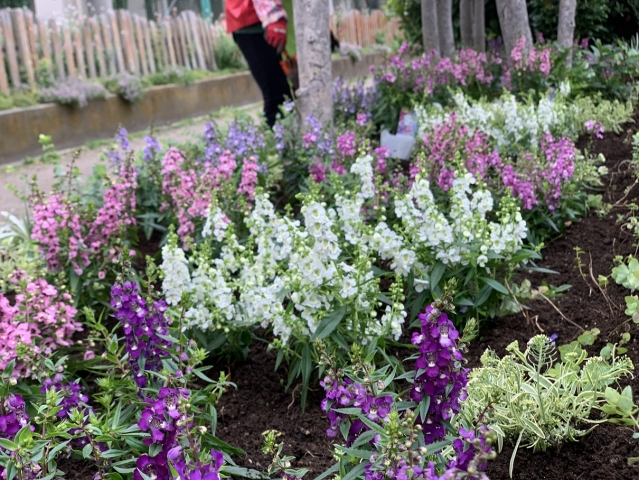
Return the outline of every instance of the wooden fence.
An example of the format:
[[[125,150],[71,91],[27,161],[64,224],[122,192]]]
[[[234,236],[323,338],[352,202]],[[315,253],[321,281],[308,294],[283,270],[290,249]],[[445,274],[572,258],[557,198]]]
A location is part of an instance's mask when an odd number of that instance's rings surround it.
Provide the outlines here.
[[[204,69],[217,70],[213,48],[215,27],[191,11],[185,11],[178,16],[159,24],[124,10],[110,11],[98,16],[60,24],[52,20],[47,23],[35,19],[33,13],[26,9],[0,9],[0,93],[8,93],[9,89],[26,84],[30,86],[36,86],[38,69],[43,67],[40,62],[45,61],[54,79],[61,79],[77,76],[87,78],[107,77],[124,72],[139,75],[145,75],[163,70],[166,66],[180,66],[192,69]]]
[[[339,40],[363,47],[367,47],[376,43],[376,37],[381,34],[383,42],[388,43],[402,37],[399,18],[389,18],[380,10],[374,10],[366,12],[361,12],[357,10],[352,10],[346,13],[338,13],[331,16],[330,25]]]
[[[2,9],[0,13],[0,93],[9,93],[11,88],[27,85],[36,87],[39,69],[48,69],[50,77],[60,80],[68,77],[103,78],[126,72],[137,75],[145,75],[159,71],[169,66],[180,66],[189,69],[217,69],[214,51],[215,40],[222,32],[220,24],[214,25],[189,10],[158,24],[123,9],[60,24],[53,20],[46,22],[36,19],[29,9]],[[340,40],[364,47],[372,45],[378,32],[383,32],[388,42],[399,35],[398,19],[387,19],[381,11],[376,10],[369,13],[354,11],[344,15],[336,15],[331,18],[331,25]]]

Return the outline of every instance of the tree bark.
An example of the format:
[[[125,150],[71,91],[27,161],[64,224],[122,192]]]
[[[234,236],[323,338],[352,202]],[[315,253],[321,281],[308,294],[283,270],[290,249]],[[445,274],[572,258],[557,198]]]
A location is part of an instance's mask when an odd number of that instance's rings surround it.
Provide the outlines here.
[[[324,122],[332,123],[333,115],[332,87],[333,85],[330,40],[329,9],[329,3],[324,0],[293,0],[295,36],[297,45],[298,66],[300,87],[297,93],[297,105],[303,123],[310,114],[316,115]]]
[[[496,0],[498,15],[505,47],[506,51],[506,59],[510,60],[510,54],[517,40],[523,35],[526,41],[524,51],[527,52],[533,45],[532,35],[527,12],[526,0]]]
[[[427,54],[435,50],[439,56],[439,46],[438,20],[437,9],[437,0],[421,0],[422,33],[424,50]]]
[[[485,0],[472,0],[472,26],[473,48],[480,52],[485,52],[486,48],[486,39],[485,16]]]
[[[441,56],[446,57],[450,57],[454,52],[455,48],[453,27],[452,18],[452,0],[437,0],[437,13],[438,25],[439,47]]]
[[[575,25],[575,19],[577,3],[576,0],[560,0],[559,5],[559,10],[558,31],[557,35],[558,43],[563,47],[567,49],[571,48],[573,44]],[[572,63],[572,50],[570,50],[566,59],[567,64],[570,66]]]
[[[460,29],[461,43],[463,48],[474,48],[474,37],[473,6],[474,0],[460,0]]]

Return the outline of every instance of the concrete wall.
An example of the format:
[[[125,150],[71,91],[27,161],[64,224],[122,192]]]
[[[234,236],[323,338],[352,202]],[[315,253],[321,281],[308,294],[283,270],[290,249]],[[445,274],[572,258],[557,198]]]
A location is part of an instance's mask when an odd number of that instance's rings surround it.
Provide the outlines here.
[[[65,148],[83,145],[86,141],[112,137],[120,124],[130,131],[141,131],[152,125],[160,126],[187,118],[206,115],[224,106],[242,106],[262,100],[261,94],[249,72],[243,72],[200,81],[191,85],[171,85],[156,87],[148,90],[140,101],[132,105],[113,95],[105,99],[91,102],[87,107],[79,109],[55,104],[45,104],[27,108],[0,111],[0,164],[12,162],[28,156],[36,156],[42,152],[37,138],[41,134],[51,135],[57,148]],[[381,63],[384,57],[379,54],[365,55],[362,61],[354,64],[348,57],[333,61],[333,75],[347,78],[356,78],[368,75],[370,65]]]

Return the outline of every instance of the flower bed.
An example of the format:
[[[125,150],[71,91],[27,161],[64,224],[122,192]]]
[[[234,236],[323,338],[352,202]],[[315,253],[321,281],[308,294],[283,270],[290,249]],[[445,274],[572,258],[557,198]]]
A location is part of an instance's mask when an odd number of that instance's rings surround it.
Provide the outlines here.
[[[33,224],[2,230],[2,270],[11,273],[0,285],[1,331],[8,340],[3,352],[0,468],[9,478],[43,478],[60,470],[68,458],[84,462],[97,478],[217,478],[221,474],[253,478],[276,476],[291,480],[311,475],[339,473],[342,478],[417,478],[432,479],[543,478],[556,472],[573,479],[585,472],[571,442],[592,449],[601,440],[624,434],[627,455],[601,475],[631,477],[637,445],[631,442],[632,430],[608,422],[639,428],[632,392],[635,352],[631,327],[637,312],[637,265],[631,245],[637,230],[634,204],[639,136],[626,148],[614,132],[626,132],[635,104],[574,95],[568,84],[553,84],[552,51],[544,46],[525,57],[518,46],[510,61],[474,55],[474,67],[466,72],[458,62],[427,57],[409,62],[396,55],[379,73],[373,89],[335,85],[336,116],[334,129],[310,117],[297,122],[293,104],[286,104],[273,132],[241,117],[222,130],[210,122],[197,142],[161,146],[149,132],[144,152],[133,152],[123,128],[89,181],[81,181],[72,170],[62,173],[52,192],[32,191]],[[417,110],[418,144],[409,162],[397,161],[378,140],[377,110],[387,102],[400,78],[440,97],[436,105],[413,91],[407,106]],[[482,84],[493,99],[472,97]],[[521,91],[526,84],[536,89],[528,99]],[[560,463],[565,451],[576,466]]]

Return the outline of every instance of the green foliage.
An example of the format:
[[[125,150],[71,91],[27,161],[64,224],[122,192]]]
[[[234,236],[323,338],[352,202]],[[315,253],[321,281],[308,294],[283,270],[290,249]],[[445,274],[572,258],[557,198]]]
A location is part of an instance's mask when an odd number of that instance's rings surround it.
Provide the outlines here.
[[[615,3],[608,0],[590,0],[586,2],[577,2],[577,7],[575,29],[575,38],[581,38],[585,37],[611,39],[609,33],[609,25],[607,25],[607,19],[611,12],[611,3]],[[527,0],[530,24],[534,33],[541,33],[548,39],[555,39],[557,32],[559,2],[550,2],[543,0]]]
[[[570,82],[575,97],[600,94],[603,98],[625,102],[636,97],[636,89],[634,81],[639,71],[639,50],[621,42],[605,44],[598,40],[587,49],[577,49],[574,54],[573,66],[568,70],[562,70],[561,62],[553,61],[554,70],[553,74]]]
[[[625,301],[626,305],[625,314],[631,317],[634,323],[639,324],[639,296],[635,295],[630,296],[626,296]]]
[[[37,91],[32,89],[21,89],[14,89],[9,95],[5,94],[0,94],[0,111],[15,108],[23,108],[33,106],[38,104]]]
[[[605,393],[606,404],[601,408],[609,417],[608,421],[615,424],[632,427],[636,430],[632,437],[635,439],[639,438],[639,406],[636,405],[633,399],[632,387],[626,386],[621,393],[609,387],[606,388]],[[628,458],[628,464],[633,465],[639,462],[639,457]]]
[[[25,7],[33,10],[33,0],[0,0],[0,9],[7,8],[21,8]]]
[[[186,69],[182,67],[166,67],[163,71],[154,73],[144,77],[142,82],[145,87],[173,84],[177,84],[188,85],[204,78],[210,77],[212,73],[207,71],[193,70]]]
[[[612,269],[612,277],[616,283],[632,291],[639,289],[639,261],[633,257],[628,257],[627,264],[622,262]]]
[[[38,247],[35,242],[31,240],[30,235],[31,231],[29,223],[7,212],[0,212],[4,225],[0,226],[0,292],[5,292],[11,289],[12,285],[10,281],[12,274],[17,270],[22,270],[31,278],[37,278],[44,275],[45,267]]]
[[[36,72],[36,79],[38,84],[42,87],[51,87],[55,85],[55,80],[52,74],[52,65],[50,60],[42,59],[38,62],[38,66]]]
[[[625,99],[604,99],[601,92],[597,92],[595,95],[580,96],[572,100],[573,107],[571,111],[573,115],[572,119],[574,125],[583,125],[587,121],[595,119],[602,124],[606,132],[612,131],[617,134],[621,133],[623,125],[630,122],[634,123],[633,116],[634,108],[633,101],[629,98]]]
[[[226,34],[220,34],[217,38],[214,44],[214,53],[217,66],[219,70],[243,70],[247,68],[247,65],[243,55],[239,49],[239,48],[231,36]]]
[[[625,358],[613,358],[609,362],[600,357],[589,358],[585,350],[578,348],[564,355],[561,361],[557,362],[554,341],[544,335],[532,337],[523,353],[516,341],[507,347],[508,354],[500,360],[493,351],[487,350],[481,358],[482,367],[474,370],[469,374],[468,398],[462,407],[462,418],[470,422],[476,421],[482,414],[488,426],[497,432],[500,449],[505,439],[516,441],[511,462],[511,475],[515,456],[520,447],[528,447],[538,451],[559,446],[568,441],[575,441],[589,432],[597,422],[590,419],[592,410],[600,407],[604,389],[624,375],[630,374],[633,368],[632,360]]]

